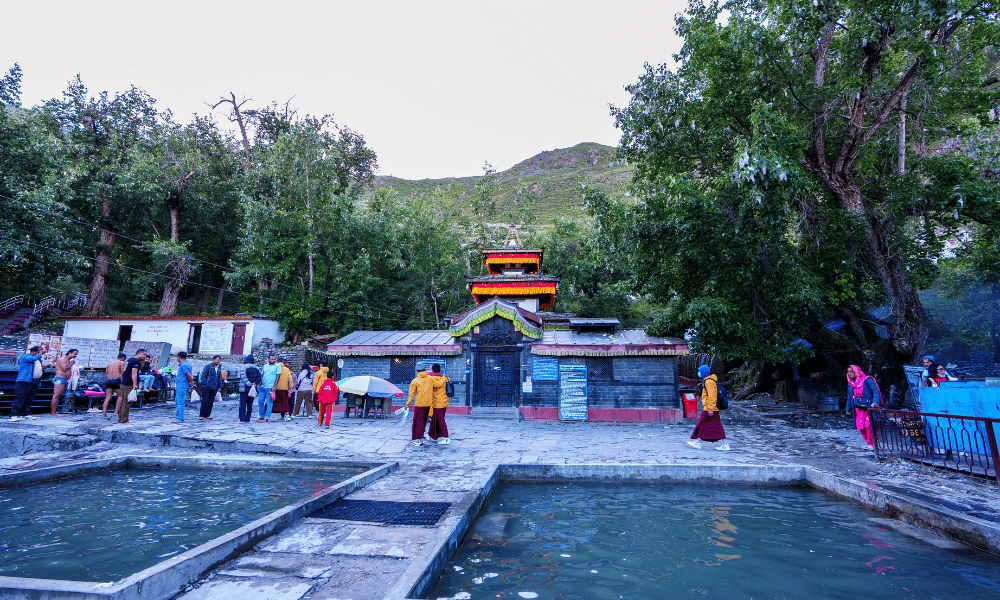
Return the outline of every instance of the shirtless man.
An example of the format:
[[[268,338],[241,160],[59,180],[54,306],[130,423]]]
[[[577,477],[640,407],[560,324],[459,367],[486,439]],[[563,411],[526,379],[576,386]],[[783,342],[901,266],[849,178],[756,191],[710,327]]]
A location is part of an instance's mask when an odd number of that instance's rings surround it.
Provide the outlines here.
[[[124,353],[120,353],[115,361],[111,361],[106,368],[106,394],[102,411],[102,418],[107,418],[107,414],[112,394],[120,388],[121,380],[126,364],[125,360],[127,355]]]
[[[63,417],[58,411],[60,397],[66,392],[68,382],[72,375],[72,367],[78,354],[78,349],[71,349],[63,356],[56,359],[55,364],[55,374],[53,378],[54,389],[51,404],[50,415]]]

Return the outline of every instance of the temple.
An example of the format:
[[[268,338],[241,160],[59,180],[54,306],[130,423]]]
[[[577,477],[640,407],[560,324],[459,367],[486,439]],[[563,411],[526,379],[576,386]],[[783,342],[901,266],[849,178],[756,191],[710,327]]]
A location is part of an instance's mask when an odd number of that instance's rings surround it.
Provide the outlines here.
[[[328,345],[328,351],[337,357],[337,379],[357,375],[378,375],[404,388],[418,371],[438,362],[457,388],[448,413],[508,413],[530,419],[680,422],[681,416],[676,358],[687,353],[687,341],[650,337],[642,329],[620,329],[618,319],[581,317],[553,311],[561,278],[543,273],[544,248],[505,247],[481,249],[485,274],[466,278],[475,307],[448,318],[448,331],[356,331]]]

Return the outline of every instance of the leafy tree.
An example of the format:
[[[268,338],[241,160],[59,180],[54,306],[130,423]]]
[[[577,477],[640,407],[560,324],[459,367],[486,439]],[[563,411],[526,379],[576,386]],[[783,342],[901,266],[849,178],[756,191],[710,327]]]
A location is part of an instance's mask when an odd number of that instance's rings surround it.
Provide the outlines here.
[[[633,97],[627,107],[611,109],[622,134],[621,152],[636,168],[631,199],[617,200],[591,196],[588,200],[605,240],[631,256],[639,288],[670,308],[661,328],[691,335],[695,348],[726,355],[775,360],[807,354],[791,345],[798,336],[849,361],[868,357],[879,367],[914,358],[927,340],[927,318],[916,289],[932,280],[942,223],[988,222],[996,216],[996,181],[973,186],[979,175],[962,154],[943,152],[947,140],[962,136],[964,119],[971,116],[985,124],[988,110],[999,103],[994,64],[986,55],[1000,37],[997,6],[983,1],[945,1],[920,4],[809,0],[705,2],[693,0],[676,25],[684,43],[675,68],[648,66],[638,82],[628,87]],[[865,309],[878,303],[890,306],[890,340],[882,343]],[[846,335],[831,333],[822,323],[835,315],[847,321]]]

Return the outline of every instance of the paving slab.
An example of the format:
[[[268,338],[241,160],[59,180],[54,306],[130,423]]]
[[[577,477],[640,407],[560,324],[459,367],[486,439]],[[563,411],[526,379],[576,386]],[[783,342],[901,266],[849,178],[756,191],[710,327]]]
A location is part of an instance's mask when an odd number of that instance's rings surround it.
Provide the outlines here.
[[[182,596],[187,600],[301,600],[313,587],[313,583],[294,580],[247,579],[235,580],[217,579],[206,583]]]

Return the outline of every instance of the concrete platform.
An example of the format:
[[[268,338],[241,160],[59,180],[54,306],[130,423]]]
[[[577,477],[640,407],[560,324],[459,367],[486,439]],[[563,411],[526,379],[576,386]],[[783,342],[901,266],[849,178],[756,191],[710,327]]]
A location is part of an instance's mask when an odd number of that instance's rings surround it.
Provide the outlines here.
[[[92,414],[79,417],[47,417],[16,423],[0,422],[0,448],[9,449],[0,460],[0,469],[11,471],[61,464],[80,459],[142,453],[160,456],[216,456],[249,453],[282,459],[321,458],[367,462],[399,462],[399,469],[348,496],[352,499],[450,502],[449,512],[434,526],[399,526],[308,518],[255,545],[248,553],[204,574],[179,599],[231,597],[326,599],[401,599],[434,576],[434,569],[450,556],[486,494],[499,479],[559,478],[614,481],[701,480],[753,481],[782,485],[808,483],[875,508],[882,516],[931,534],[999,553],[1000,496],[994,482],[896,460],[876,461],[856,430],[794,429],[773,420],[740,418],[740,424],[727,424],[731,452],[717,452],[710,443],[699,451],[685,445],[692,426],[650,423],[566,423],[547,421],[495,421],[448,414],[451,446],[409,446],[410,422],[397,418],[364,421],[335,415],[331,429],[321,428],[313,420],[237,425],[235,401],[216,403],[215,420],[170,425],[172,411],[160,406],[132,412],[136,424],[117,426]],[[3,444],[8,435],[33,440],[29,445]],[[67,447],[62,440],[78,440]]]

